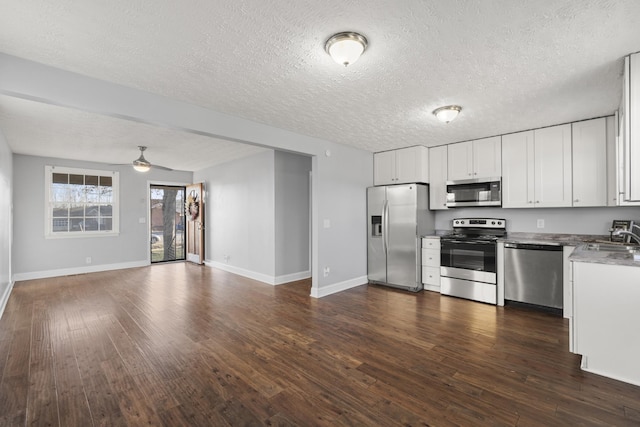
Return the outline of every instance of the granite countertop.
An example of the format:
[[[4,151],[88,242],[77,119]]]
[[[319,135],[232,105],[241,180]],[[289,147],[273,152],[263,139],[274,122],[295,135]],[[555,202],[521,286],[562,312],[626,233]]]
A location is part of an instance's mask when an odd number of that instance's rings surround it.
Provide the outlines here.
[[[640,260],[634,260],[634,254],[627,252],[613,252],[604,250],[600,251],[592,250],[587,250],[587,243],[576,248],[569,257],[570,261],[602,264],[640,267]]]
[[[539,244],[566,246],[577,246],[586,243],[600,242],[604,243],[609,241],[609,235],[590,235],[568,234],[546,233],[535,233],[509,232],[505,237],[498,240],[500,242],[510,243]]]

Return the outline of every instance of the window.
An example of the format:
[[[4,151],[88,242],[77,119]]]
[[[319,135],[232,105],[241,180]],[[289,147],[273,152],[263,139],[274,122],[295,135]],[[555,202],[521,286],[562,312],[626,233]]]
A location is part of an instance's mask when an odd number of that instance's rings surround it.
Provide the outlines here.
[[[117,235],[119,230],[118,211],[118,200],[119,176],[118,172],[80,169],[51,166],[45,166],[46,189],[45,200],[46,211],[45,218],[45,237],[84,237],[106,235]]]

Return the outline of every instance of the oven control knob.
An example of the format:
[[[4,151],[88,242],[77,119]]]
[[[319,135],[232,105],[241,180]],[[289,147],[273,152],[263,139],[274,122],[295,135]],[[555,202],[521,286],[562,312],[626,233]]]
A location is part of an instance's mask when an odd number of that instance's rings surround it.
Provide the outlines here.
[[[492,225],[495,225],[497,223],[494,221],[492,221]]]
[[[455,223],[455,224],[459,224],[460,221],[456,220]]]

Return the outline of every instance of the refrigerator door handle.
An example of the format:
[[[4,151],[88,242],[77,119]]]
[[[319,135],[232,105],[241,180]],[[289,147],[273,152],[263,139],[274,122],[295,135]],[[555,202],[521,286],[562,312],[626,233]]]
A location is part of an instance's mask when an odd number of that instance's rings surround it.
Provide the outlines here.
[[[388,236],[388,202],[386,199],[383,204],[382,215],[382,240],[384,252],[386,254],[388,254],[388,246],[387,242]]]

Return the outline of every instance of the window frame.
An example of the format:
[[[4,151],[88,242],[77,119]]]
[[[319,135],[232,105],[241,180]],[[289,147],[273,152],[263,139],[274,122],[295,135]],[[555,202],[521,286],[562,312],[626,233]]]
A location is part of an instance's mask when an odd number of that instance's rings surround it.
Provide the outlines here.
[[[72,238],[110,237],[119,235],[119,172],[111,170],[101,170],[47,165],[45,166],[44,223],[44,230],[45,238],[49,239]],[[51,200],[52,194],[53,174],[55,173],[89,176],[110,176],[112,179],[112,200],[111,204],[112,210],[111,214],[112,224],[111,230],[98,230],[66,231],[53,232],[53,208],[56,202]],[[89,203],[84,201],[80,203]]]

